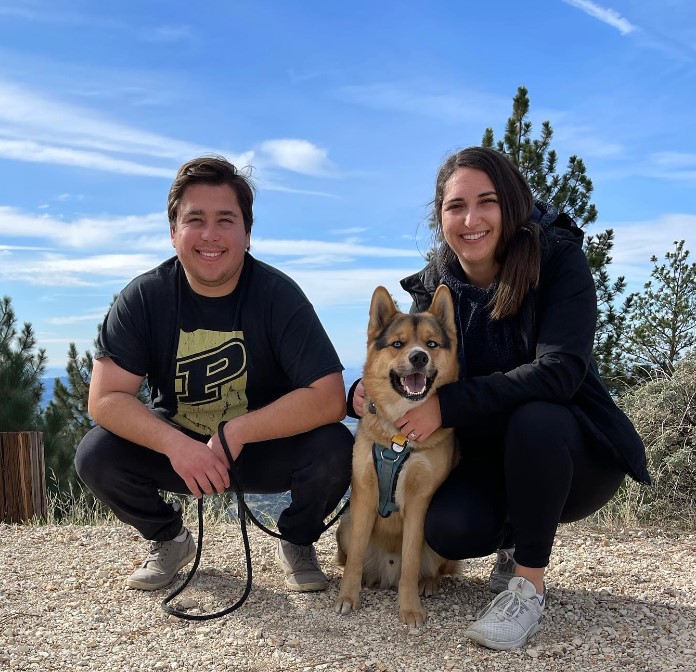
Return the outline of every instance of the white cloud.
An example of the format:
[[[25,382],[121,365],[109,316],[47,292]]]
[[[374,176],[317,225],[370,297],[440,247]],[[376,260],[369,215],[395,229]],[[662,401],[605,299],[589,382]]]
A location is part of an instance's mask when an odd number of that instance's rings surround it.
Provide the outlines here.
[[[671,152],[659,152],[651,155],[651,159],[647,166],[647,172],[652,176],[664,179],[693,182],[696,181],[696,153]]]
[[[275,139],[265,141],[259,146],[262,157],[269,159],[272,164],[291,171],[309,175],[324,175],[332,171],[333,167],[328,158],[328,150],[318,147],[307,140],[297,139]]]
[[[652,157],[656,164],[664,168],[673,169],[678,169],[685,168],[696,169],[696,153],[672,152],[658,152],[653,154]]]
[[[100,323],[103,319],[105,314],[105,310],[98,313],[88,314],[73,316],[65,316],[53,318],[49,318],[45,321],[50,324],[61,325],[74,324],[86,321]]]
[[[337,176],[337,169],[328,157],[328,150],[301,138],[272,139],[261,142],[257,152],[252,149],[236,152],[230,152],[157,134],[110,120],[94,110],[68,103],[0,78],[0,158],[18,161],[64,165],[130,175],[172,179],[179,164],[196,156],[214,154],[223,155],[240,168],[255,165],[269,190],[312,195],[333,196],[320,191],[294,188],[263,174],[275,168],[311,176]]]
[[[10,140],[31,140],[38,144],[47,143],[66,147],[180,160],[204,152],[206,148],[195,144],[140,130],[117,122],[113,122],[88,109],[60,101],[7,81],[0,80],[0,122],[2,126],[1,135]]]
[[[123,174],[167,178],[172,179],[175,173],[174,169],[168,169],[155,167],[115,158],[103,154],[41,144],[31,141],[25,141],[5,140],[0,138],[0,156],[7,159],[36,163],[65,165]]]
[[[613,228],[615,236],[615,244],[612,252],[613,262],[609,268],[613,276],[624,275],[629,282],[640,285],[647,280],[652,266],[650,260],[653,255],[662,260],[666,252],[673,250],[673,242],[683,240],[693,256],[696,256],[696,240],[693,235],[696,230],[696,215],[675,213],[663,215],[655,220],[619,223],[607,223],[605,228]]]
[[[159,264],[163,259],[159,256],[139,254],[116,254],[77,258],[54,254],[47,254],[34,258],[8,259],[0,267],[0,278],[33,285],[46,286],[92,286],[115,282],[123,283]]]
[[[268,256],[299,257],[318,255],[326,256],[332,263],[336,263],[338,258],[353,257],[392,258],[421,258],[421,254],[417,251],[412,249],[362,245],[352,241],[342,242],[331,242],[315,240],[291,240],[252,238],[252,253],[257,252],[261,255]]]
[[[509,98],[472,90],[452,95],[449,90],[433,90],[433,85],[428,82],[412,82],[407,84],[387,83],[379,83],[362,86],[345,86],[335,90],[335,95],[341,99],[378,110],[387,110],[410,113],[458,123],[470,122],[488,124],[490,119],[505,114],[509,109]]]
[[[238,167],[252,166],[256,153],[251,149],[234,153],[168,137],[109,120],[95,111],[61,101],[10,82],[0,79],[0,156],[12,160],[76,166],[118,173],[171,179],[181,162],[206,154],[222,154]],[[276,167],[295,172],[311,175],[325,175],[333,171],[334,167],[328,159],[328,151],[302,139],[278,139],[261,142],[262,163],[271,168]],[[270,189],[280,190],[284,188],[272,185]]]
[[[70,222],[46,215],[36,216],[8,206],[0,206],[0,234],[3,238],[40,239],[62,248],[82,249],[101,248],[117,245],[129,248],[134,247],[134,240],[148,241],[148,249],[159,249],[169,245],[169,239],[167,219],[165,212],[137,216],[83,217]]]
[[[562,0],[566,3],[581,10],[592,17],[617,29],[622,35],[626,35],[639,29],[634,25],[628,20],[620,15],[616,10],[603,7],[589,0]]]
[[[340,229],[335,229],[328,232],[337,235],[353,235],[358,234],[365,233],[369,231],[368,227],[350,227],[346,228]]]
[[[358,268],[334,270],[300,270],[287,268],[287,271],[303,290],[315,307],[368,304],[376,285],[383,285],[395,296],[404,311],[410,306],[410,297],[400,287],[399,280],[415,272],[425,264],[417,263],[410,267],[393,269]],[[283,265],[278,267],[285,270]]]
[[[193,35],[193,31],[191,27],[186,25],[163,25],[150,29],[145,29],[140,31],[141,37],[146,41],[158,43],[169,43],[185,41],[192,39]]]

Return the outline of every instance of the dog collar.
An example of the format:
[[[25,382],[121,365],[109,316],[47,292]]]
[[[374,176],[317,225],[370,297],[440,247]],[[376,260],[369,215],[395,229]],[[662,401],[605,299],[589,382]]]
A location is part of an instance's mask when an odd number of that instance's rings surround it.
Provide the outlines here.
[[[381,517],[385,518],[395,511],[400,511],[395,501],[395,492],[399,473],[404,463],[411,453],[412,449],[407,437],[401,434],[392,436],[391,446],[387,447],[381,444],[373,443],[373,457],[378,478],[379,501],[378,512]]]

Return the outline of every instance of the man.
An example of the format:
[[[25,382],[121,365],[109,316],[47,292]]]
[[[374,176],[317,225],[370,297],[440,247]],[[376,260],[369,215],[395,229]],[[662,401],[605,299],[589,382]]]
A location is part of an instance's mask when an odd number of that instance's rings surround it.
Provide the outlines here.
[[[179,570],[195,558],[196,544],[183,524],[179,507],[165,502],[159,491],[190,493],[197,497],[223,492],[230,487],[229,463],[216,432],[220,421],[244,492],[269,493],[291,491],[291,503],[279,516],[278,527],[283,536],[275,552],[289,590],[300,591],[325,590],[327,581],[319,566],[313,545],[323,530],[323,520],[337,505],[350,483],[352,434],[340,421],[346,413],[341,364],[309,301],[292,279],[249,255],[254,193],[248,179],[222,157],[200,157],[181,166],[169,192],[168,207],[171,241],[177,255],[138,277],[124,288],[107,314],[98,341],[90,387],[89,412],[97,425],[81,441],[74,460],[79,475],[101,501],[153,543],[143,564],[126,581],[131,589],[156,590],[169,584]],[[147,407],[136,397],[146,376],[152,401]]]

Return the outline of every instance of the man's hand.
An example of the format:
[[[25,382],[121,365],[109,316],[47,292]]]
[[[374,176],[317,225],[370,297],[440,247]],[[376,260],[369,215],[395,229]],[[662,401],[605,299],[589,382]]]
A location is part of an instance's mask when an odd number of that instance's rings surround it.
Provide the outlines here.
[[[406,437],[414,441],[425,441],[435,431],[441,427],[442,421],[440,407],[437,392],[431,397],[421,404],[410,410],[403,416],[395,421],[395,424]]]
[[[228,471],[228,462],[223,450],[218,441],[222,455],[222,459],[211,449],[210,444],[206,445],[193,439],[190,440],[173,450],[168,451],[168,455],[173,468],[184,481],[191,492],[195,497],[200,498],[203,494],[210,495],[223,492],[229,488],[230,482]]]

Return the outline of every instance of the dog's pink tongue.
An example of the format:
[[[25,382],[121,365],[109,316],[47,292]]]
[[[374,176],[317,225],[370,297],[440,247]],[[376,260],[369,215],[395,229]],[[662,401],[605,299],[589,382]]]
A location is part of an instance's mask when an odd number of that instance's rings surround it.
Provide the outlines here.
[[[403,383],[404,387],[409,394],[419,394],[423,392],[426,384],[426,378],[424,374],[420,373],[413,374],[409,374],[403,378]]]

